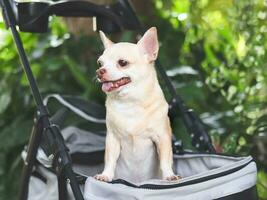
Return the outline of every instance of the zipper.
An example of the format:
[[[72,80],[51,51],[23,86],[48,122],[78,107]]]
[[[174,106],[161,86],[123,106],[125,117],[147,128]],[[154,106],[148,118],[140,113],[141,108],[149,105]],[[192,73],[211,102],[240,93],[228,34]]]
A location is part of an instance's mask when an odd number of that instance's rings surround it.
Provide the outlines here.
[[[252,158],[249,162],[235,168],[215,174],[193,180],[190,180],[185,182],[174,184],[166,185],[154,184],[150,184],[136,185],[125,180],[121,179],[114,180],[111,182],[109,183],[114,184],[122,184],[130,187],[142,189],[158,190],[165,189],[169,189],[191,185],[199,183],[213,179],[227,175],[235,172],[245,167],[251,163],[254,162]]]

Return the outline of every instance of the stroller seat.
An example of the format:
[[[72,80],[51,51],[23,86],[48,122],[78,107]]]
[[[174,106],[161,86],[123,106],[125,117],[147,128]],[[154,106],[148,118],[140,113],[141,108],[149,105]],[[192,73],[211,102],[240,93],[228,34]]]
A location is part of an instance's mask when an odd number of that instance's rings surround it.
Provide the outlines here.
[[[71,125],[67,126],[61,124],[63,136],[72,158],[74,171],[84,194],[85,199],[109,199],[113,200],[122,199],[162,199],[166,198],[171,199],[188,199],[188,194],[190,194],[190,199],[224,199],[225,196],[229,197],[234,195],[234,199],[243,199],[245,193],[246,199],[252,199],[256,192],[255,186],[257,169],[254,161],[251,156],[243,157],[238,157],[207,153],[198,153],[186,150],[178,154],[174,154],[174,172],[184,177],[180,181],[172,182],[161,180],[149,180],[138,184],[134,184],[125,180],[120,179],[114,180],[110,183],[100,182],[91,177],[102,172],[104,165],[105,134],[96,131],[96,129],[92,130],[85,130]],[[56,189],[57,180],[56,173],[49,169],[52,165],[52,161],[43,153],[38,152],[37,160],[38,164],[32,176],[29,191],[29,200],[36,199],[36,195],[40,195],[40,187],[47,192],[43,192],[46,196],[50,193],[49,199],[56,199],[58,195],[58,190],[50,190],[52,183]],[[61,96],[57,94],[53,94],[48,96],[45,100],[47,104],[54,99],[58,103],[67,108],[76,115],[90,123],[105,123],[101,120],[101,115],[90,115],[90,112],[86,112],[92,105],[102,107],[96,104],[81,99],[76,97],[66,96]],[[74,199],[71,193],[70,186],[66,184],[66,192],[70,199]],[[64,114],[60,118],[65,118],[68,116]],[[233,185],[238,185],[238,187],[233,187]],[[42,179],[42,184],[39,183]]]

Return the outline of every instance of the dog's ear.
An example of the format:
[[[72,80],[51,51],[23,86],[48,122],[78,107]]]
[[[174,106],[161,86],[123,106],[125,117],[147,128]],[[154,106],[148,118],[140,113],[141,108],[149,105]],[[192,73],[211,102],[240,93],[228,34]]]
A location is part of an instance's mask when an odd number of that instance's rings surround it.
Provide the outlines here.
[[[156,27],[151,27],[150,29],[146,31],[142,38],[139,40],[137,44],[141,51],[146,55],[149,62],[155,61],[157,58],[158,53],[159,49],[158,39],[157,35],[157,31]]]
[[[99,31],[100,37],[105,49],[106,49],[112,45],[113,44],[114,44],[111,40],[107,38],[105,34],[101,31]]]

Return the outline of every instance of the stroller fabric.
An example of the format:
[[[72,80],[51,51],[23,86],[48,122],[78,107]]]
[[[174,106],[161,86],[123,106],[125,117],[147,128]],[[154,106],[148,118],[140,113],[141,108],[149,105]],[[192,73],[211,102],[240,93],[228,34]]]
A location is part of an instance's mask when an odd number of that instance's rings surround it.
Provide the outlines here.
[[[256,175],[257,171],[255,163],[250,156],[246,157],[234,157],[212,154],[204,154],[187,153],[180,155],[174,155],[174,168],[177,174],[179,174],[184,178],[176,182],[172,182],[161,180],[151,180],[135,185],[124,180],[116,180],[111,183],[97,181],[90,176],[100,173],[103,169],[103,158],[97,159],[102,161],[102,162],[89,162],[85,164],[74,163],[74,171],[87,179],[84,185],[81,185],[84,192],[84,198],[87,200],[101,200],[108,199],[112,200],[129,199],[137,200],[141,199],[154,200],[164,199],[195,200],[205,200],[222,198],[248,190],[255,187],[256,181]],[[75,127],[67,127],[62,132],[64,137],[72,155],[76,153],[89,154],[95,154],[103,156],[103,154],[96,154],[103,151],[105,138],[101,136],[80,129]],[[57,176],[41,164],[35,167],[35,172],[31,178],[29,190],[29,200],[39,200],[43,199],[54,200],[58,199],[57,182]],[[74,200],[73,196],[69,189],[69,198]],[[38,161],[44,160],[44,157]]]

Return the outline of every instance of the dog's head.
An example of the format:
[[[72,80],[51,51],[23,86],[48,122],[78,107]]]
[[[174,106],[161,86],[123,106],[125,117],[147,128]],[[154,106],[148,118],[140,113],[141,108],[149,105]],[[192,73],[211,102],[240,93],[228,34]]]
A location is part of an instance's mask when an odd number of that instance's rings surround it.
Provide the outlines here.
[[[125,91],[133,90],[137,85],[144,84],[146,79],[150,76],[154,70],[153,68],[153,64],[157,57],[158,52],[159,48],[157,36],[157,31],[155,27],[153,27],[148,30],[138,42],[137,44],[124,42],[118,43],[114,43],[107,38],[104,33],[100,31],[100,36],[104,46],[105,50],[98,60],[99,69],[96,70],[97,75],[98,79],[102,84],[102,89],[105,93],[110,94],[119,93]]]

